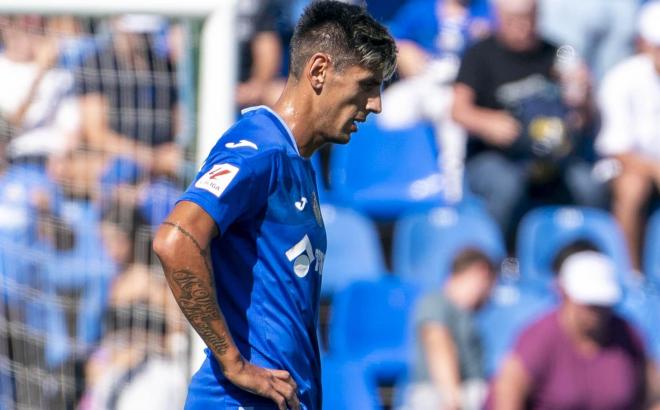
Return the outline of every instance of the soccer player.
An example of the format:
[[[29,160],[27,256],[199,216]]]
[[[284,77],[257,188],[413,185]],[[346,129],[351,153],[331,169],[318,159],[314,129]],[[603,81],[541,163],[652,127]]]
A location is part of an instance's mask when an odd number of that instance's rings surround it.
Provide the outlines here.
[[[272,109],[261,107],[245,110],[241,119],[223,135],[212,150],[196,178],[157,233],[154,248],[162,263],[166,277],[179,306],[208,347],[206,360],[190,382],[186,409],[321,409],[320,357],[316,330],[322,269],[326,245],[325,231],[318,203],[314,172],[308,159],[324,143],[346,143],[369,113],[381,111],[381,83],[395,71],[396,47],[389,33],[362,8],[333,1],[314,2],[306,9],[297,26],[291,44],[290,74],[282,95]]]

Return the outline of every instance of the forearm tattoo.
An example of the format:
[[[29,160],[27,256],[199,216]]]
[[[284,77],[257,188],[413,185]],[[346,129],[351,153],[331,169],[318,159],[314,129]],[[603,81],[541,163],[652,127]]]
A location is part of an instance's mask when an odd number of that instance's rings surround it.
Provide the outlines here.
[[[188,268],[170,268],[164,266],[175,298],[183,313],[205,342],[214,353],[221,356],[225,354],[229,347],[229,335],[220,328],[226,326],[213,292],[212,280],[213,276],[208,260],[207,251],[201,247],[193,235],[176,223],[166,221],[162,223],[175,228],[194,244],[203,260],[206,271],[203,275]]]
[[[202,281],[197,274],[187,269],[176,270],[171,273],[172,281],[177,288],[178,293],[177,301],[181,309],[192,325],[211,349],[217,354],[222,356],[226,353],[229,347],[228,339],[226,334],[220,334],[212,326],[213,322],[223,322],[221,315],[210,285]]]

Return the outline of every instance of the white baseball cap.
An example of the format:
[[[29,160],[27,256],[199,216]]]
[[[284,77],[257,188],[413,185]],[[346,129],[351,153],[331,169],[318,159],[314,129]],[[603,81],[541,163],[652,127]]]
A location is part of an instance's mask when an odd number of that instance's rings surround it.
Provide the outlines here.
[[[638,31],[641,38],[654,45],[660,45],[660,0],[654,0],[647,3],[640,9],[638,23]]]
[[[618,303],[621,298],[622,294],[619,284],[615,275],[615,268],[609,257],[594,251],[584,251],[569,256],[563,263],[559,272],[559,284],[569,299],[578,304],[610,307]]]

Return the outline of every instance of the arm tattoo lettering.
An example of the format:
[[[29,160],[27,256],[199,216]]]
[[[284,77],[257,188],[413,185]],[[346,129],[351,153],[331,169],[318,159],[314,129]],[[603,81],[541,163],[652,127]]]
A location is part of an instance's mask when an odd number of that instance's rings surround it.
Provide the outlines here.
[[[213,292],[212,277],[212,270],[209,263],[207,250],[201,247],[199,243],[192,234],[178,224],[166,220],[163,225],[171,226],[177,230],[194,244],[203,260],[206,273],[201,275],[188,268],[170,268],[164,266],[165,270],[171,272],[167,276],[177,303],[186,317],[212,351],[221,357],[228,351],[230,335],[226,332],[222,332],[220,327],[226,326]]]
[[[190,322],[210,348],[217,354],[222,356],[226,353],[229,346],[228,335],[224,334],[218,334],[213,327],[213,322],[224,322],[209,283],[205,283],[198,275],[187,269],[181,269],[171,272],[172,281],[178,294],[177,301],[181,309]]]

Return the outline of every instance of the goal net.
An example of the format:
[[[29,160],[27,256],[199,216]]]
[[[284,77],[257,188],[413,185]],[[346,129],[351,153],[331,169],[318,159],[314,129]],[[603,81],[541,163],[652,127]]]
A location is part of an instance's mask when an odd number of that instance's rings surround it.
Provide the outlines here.
[[[199,365],[200,348],[171,295],[151,247],[152,234],[196,172],[201,159],[233,118],[235,48],[232,29],[233,2],[190,1],[175,5],[171,1],[132,2],[118,1],[45,1],[11,0],[0,3],[0,241],[0,409],[82,409],[141,408],[147,404],[164,408],[181,408],[191,371]]]

